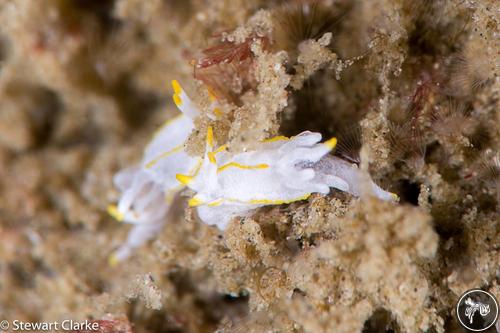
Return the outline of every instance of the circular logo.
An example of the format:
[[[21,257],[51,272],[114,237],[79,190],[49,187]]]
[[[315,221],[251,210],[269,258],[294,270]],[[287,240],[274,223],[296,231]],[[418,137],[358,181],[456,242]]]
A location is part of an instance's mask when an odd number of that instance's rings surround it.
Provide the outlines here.
[[[10,325],[8,321],[6,320],[2,320],[0,323],[0,328],[3,332],[3,330],[7,330],[8,329]]]
[[[485,291],[478,289],[474,289],[466,292],[460,297],[456,307],[456,314],[458,319],[462,326],[469,330],[479,332],[485,331],[494,325],[498,318],[499,314],[499,307],[497,301],[493,295]]]

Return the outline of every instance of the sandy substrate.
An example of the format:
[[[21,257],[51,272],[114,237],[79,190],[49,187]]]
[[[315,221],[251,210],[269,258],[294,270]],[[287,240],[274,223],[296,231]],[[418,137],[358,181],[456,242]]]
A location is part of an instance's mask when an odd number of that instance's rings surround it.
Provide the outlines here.
[[[130,0],[0,0],[0,313],[0,319],[42,322],[70,320],[99,320],[102,332],[294,332],[299,333],[462,332],[452,311],[460,295],[470,288],[482,288],[500,298],[500,110],[499,1],[492,0],[276,1],[242,0],[192,1]],[[106,207],[120,197],[111,180],[119,169],[138,163],[148,139],[163,122],[178,113],[171,99],[173,78],[178,80],[203,111],[185,147],[191,155],[202,155],[207,125],[214,126],[216,141],[235,153],[255,147],[257,141],[277,135],[295,135],[307,129],[340,139],[335,154],[361,166],[382,187],[401,196],[397,205],[368,196],[357,198],[333,189],[328,196],[314,195],[302,202],[261,208],[249,217],[234,220],[224,232],[202,223],[186,204],[187,190],[177,198],[166,225],[157,238],[136,251],[131,258],[111,268],[107,258],[124,240],[131,226],[118,223],[106,214]],[[209,115],[207,86],[221,103],[222,116],[214,120]]]

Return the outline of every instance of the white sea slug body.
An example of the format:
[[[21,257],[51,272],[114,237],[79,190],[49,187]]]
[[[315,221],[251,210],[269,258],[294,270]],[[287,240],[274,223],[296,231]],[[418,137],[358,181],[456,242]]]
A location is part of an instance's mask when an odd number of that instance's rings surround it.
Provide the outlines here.
[[[121,198],[116,206],[112,205],[108,207],[108,211],[114,218],[134,225],[128,236],[127,240],[110,259],[113,262],[120,261],[128,257],[132,250],[153,237],[161,228],[166,221],[166,216],[175,195],[185,187],[176,180],[176,174],[183,173],[193,175],[197,172],[201,164],[201,158],[189,156],[184,149],[184,144],[194,127],[193,119],[198,116],[198,110],[183,91],[177,82],[173,81],[174,92],[173,100],[183,113],[168,121],[153,135],[153,139],[146,148],[142,160],[138,166],[125,169],[117,173],[114,178],[115,187],[121,191]]]
[[[193,119],[200,113],[195,105],[183,91],[177,82],[173,81],[174,92],[173,100],[183,113],[164,125],[146,148],[143,159],[139,166],[119,172],[115,177],[115,185],[123,193],[117,206],[110,206],[109,211],[116,219],[135,224],[126,241],[115,254],[112,261],[119,261],[128,257],[132,250],[154,236],[166,221],[166,216],[174,196],[186,186],[196,193],[189,201],[189,205],[197,208],[198,215],[203,222],[224,229],[233,217],[247,215],[260,206],[283,204],[306,199],[313,193],[328,194],[332,187],[359,197],[368,186],[368,192],[384,200],[396,200],[398,196],[383,190],[369,179],[365,179],[362,172],[356,166],[329,154],[336,144],[335,137],[321,144],[321,134],[307,131],[290,138],[280,136],[262,141],[254,150],[234,154],[227,151],[225,144],[216,149],[211,126],[207,129],[206,149],[203,158],[189,156],[184,150],[184,144],[194,127]],[[218,114],[217,102],[212,102],[213,114]]]
[[[330,177],[337,177],[346,182],[346,188],[344,189],[335,186],[331,186],[349,193],[354,196],[358,197],[364,194],[371,194],[385,201],[398,201],[399,197],[394,193],[386,191],[381,188],[369,178],[365,180],[365,176],[361,170],[354,164],[335,156],[329,155],[325,155],[320,161],[311,166],[317,174],[317,178],[326,183],[330,182]]]
[[[291,138],[281,136],[261,142],[256,150],[232,155],[226,152],[224,146],[213,152],[213,136],[209,127],[207,137],[207,147],[205,157],[200,171],[195,178],[178,175],[179,180],[197,193],[189,202],[189,206],[196,206],[201,220],[208,224],[216,225],[222,230],[234,216],[244,216],[260,206],[288,203],[306,199],[313,193],[328,194],[331,187],[359,196],[362,191],[363,180],[361,171],[355,166],[328,154],[335,146],[337,139],[333,138],[320,144],[321,134],[307,131]],[[384,191],[370,180],[371,192],[383,200],[395,200],[394,194]]]
[[[319,133],[304,132],[290,139],[283,137],[279,137],[261,142],[256,150],[241,153],[233,155],[225,151],[224,147],[214,152],[212,129],[208,128],[207,145],[205,157],[200,171],[196,177],[189,178],[182,175],[178,176],[179,180],[197,193],[189,202],[189,206],[197,206],[199,217],[207,224],[214,224],[223,230],[232,217],[239,215],[244,215],[254,209],[265,205],[282,204],[307,199],[313,192],[327,194],[330,186],[344,189],[348,186],[342,179],[332,176],[328,185],[316,178],[316,174],[312,168],[298,166],[302,163],[316,163],[335,146],[336,142],[335,138],[323,143],[317,143],[322,139]]]

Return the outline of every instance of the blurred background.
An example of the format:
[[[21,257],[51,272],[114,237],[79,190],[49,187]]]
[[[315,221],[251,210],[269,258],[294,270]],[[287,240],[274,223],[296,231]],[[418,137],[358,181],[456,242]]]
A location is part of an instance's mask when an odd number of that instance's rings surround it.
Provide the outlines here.
[[[98,320],[103,332],[415,332],[461,332],[452,314],[455,300],[466,289],[481,287],[498,295],[500,275],[499,195],[500,143],[498,1],[429,1],[381,0],[377,1],[151,0],[0,0],[0,301],[0,319],[32,321]],[[216,123],[217,139],[240,151],[273,134],[294,135],[306,129],[340,137],[336,154],[359,165],[362,146],[373,178],[382,186],[401,195],[399,207],[371,201],[361,203],[341,193],[262,211],[244,223],[235,223],[224,233],[200,223],[180,198],[164,232],[118,267],[109,267],[107,257],[123,242],[130,227],[116,222],[106,214],[106,206],[119,198],[111,179],[118,170],[138,162],[151,135],[166,120],[178,113],[171,99],[170,80],[178,79],[196,102],[203,104],[205,86],[220,100],[226,116]],[[191,153],[200,154],[200,137],[196,131],[187,145]],[[210,120],[204,113],[197,126],[202,130]]]

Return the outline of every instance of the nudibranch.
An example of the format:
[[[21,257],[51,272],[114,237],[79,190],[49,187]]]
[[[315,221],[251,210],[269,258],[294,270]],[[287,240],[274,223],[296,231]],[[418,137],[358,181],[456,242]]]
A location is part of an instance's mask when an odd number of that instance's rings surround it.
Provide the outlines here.
[[[181,87],[177,81],[172,81],[174,91],[173,100],[182,113],[166,122],[159,128],[146,148],[142,160],[138,166],[122,170],[115,175],[113,180],[116,188],[122,193],[118,205],[109,205],[108,211],[116,220],[134,224],[125,242],[110,258],[110,262],[114,263],[127,258],[134,249],[153,237],[161,228],[166,221],[166,216],[170,206],[177,193],[185,187],[177,181],[176,175],[180,173],[195,176],[201,165],[202,159],[188,155],[184,149],[184,144],[194,127],[194,120],[199,114],[198,109]]]
[[[182,113],[159,129],[146,149],[141,163],[136,167],[120,171],[114,178],[115,185],[122,193],[119,203],[108,208],[109,213],[118,220],[134,224],[126,241],[111,258],[112,264],[128,257],[132,250],[153,237],[164,224],[171,203],[176,194],[186,187],[194,191],[194,195],[188,202],[189,206],[196,207],[199,218],[205,223],[224,229],[232,218],[246,216],[257,208],[267,205],[278,205],[307,199],[313,193],[328,194],[332,187],[359,197],[365,191],[385,200],[397,201],[397,196],[382,189],[370,179],[366,180],[357,166],[329,154],[336,145],[336,138],[321,142],[322,134],[306,131],[292,137],[278,136],[259,142],[254,150],[237,153],[228,152],[226,145],[216,147],[212,127],[208,127],[204,157],[189,156],[184,149],[184,144],[194,127],[193,121],[199,114],[199,110],[176,81],[172,82],[174,92],[173,100]],[[212,112],[217,116],[217,101],[212,101]]]
[[[234,154],[227,153],[225,145],[214,150],[212,129],[208,127],[205,156],[199,173],[194,177],[178,174],[177,179],[196,193],[189,201],[189,206],[197,207],[198,215],[203,222],[224,229],[229,221],[236,216],[244,216],[262,206],[283,204],[307,199],[313,193],[328,194],[332,187],[357,196],[361,195],[365,185],[362,172],[355,166],[328,153],[336,146],[336,137],[321,143],[322,134],[306,131],[290,138],[279,136],[260,142],[255,150]],[[369,191],[383,200],[397,200],[397,195],[383,190],[372,181],[368,179]]]

